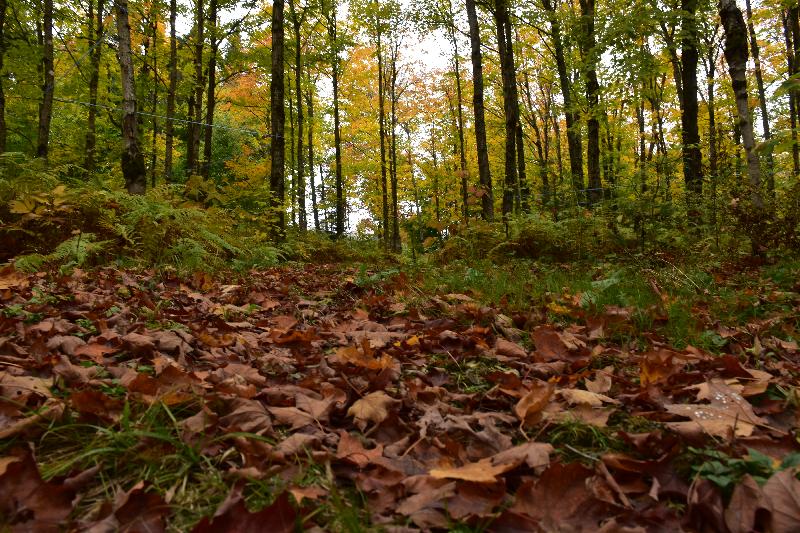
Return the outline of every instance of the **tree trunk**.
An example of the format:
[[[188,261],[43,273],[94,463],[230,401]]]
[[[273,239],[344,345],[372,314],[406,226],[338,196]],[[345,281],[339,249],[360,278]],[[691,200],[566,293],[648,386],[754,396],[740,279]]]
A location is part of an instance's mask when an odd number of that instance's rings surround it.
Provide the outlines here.
[[[384,246],[389,247],[390,240],[389,229],[389,213],[386,150],[386,140],[385,83],[385,74],[383,61],[382,36],[380,25],[380,20],[377,23],[377,39],[378,81],[379,117],[379,123],[381,178],[382,223],[382,238],[384,242]]]
[[[484,96],[484,86],[480,34],[475,0],[466,0],[466,6],[470,29],[471,59],[473,70],[473,101],[476,143],[482,207],[482,218],[487,221],[492,221],[494,217],[492,186],[488,154],[485,119]]]
[[[289,118],[289,160],[288,169],[290,169],[289,189],[290,193],[290,201],[289,205],[290,211],[290,220],[292,225],[297,225],[296,216],[297,212],[295,208],[296,202],[296,190],[295,181],[296,175],[295,138],[295,129],[294,102],[292,96],[292,85],[291,72],[287,72],[287,91],[286,100],[288,104]]]
[[[7,129],[5,115],[5,96],[3,88],[2,77],[0,77],[0,153],[6,152],[7,134]],[[0,74],[3,70],[5,51],[6,46],[5,41],[5,19],[7,7],[7,0],[0,0]],[[89,18],[91,19],[91,7]]]
[[[390,172],[391,190],[392,230],[391,249],[399,254],[401,247],[399,224],[398,183],[397,156],[397,137],[396,133],[397,123],[397,115],[396,111],[397,103],[397,65],[396,63],[399,50],[399,43],[396,43],[392,50],[390,61],[390,122],[391,126],[390,131]]]
[[[43,53],[41,61],[43,75],[42,94],[42,100],[39,107],[39,114],[37,148],[37,156],[47,160],[49,153],[49,145],[50,127],[52,116],[54,84],[54,60],[53,37],[53,0],[43,0],[43,18],[42,22],[43,34]]]
[[[800,175],[800,146],[798,146],[797,121],[797,100],[798,90],[789,90],[789,105],[793,163],[793,172],[795,176]],[[791,36],[788,18],[788,10],[782,10],[782,23],[786,50],[787,68],[787,77],[791,77],[795,72],[795,61]]]
[[[338,238],[344,234],[345,224],[345,212],[344,189],[342,170],[339,101],[339,59],[338,55],[339,49],[337,39],[337,11],[336,0],[331,0],[331,7],[327,14],[328,20],[328,33],[330,42],[334,116],[335,185],[336,192],[335,217],[336,234]]]
[[[717,218],[716,208],[717,192],[717,184],[719,176],[717,142],[717,136],[715,100],[715,85],[714,80],[715,76],[716,60],[715,54],[712,50],[708,50],[707,73],[707,100],[709,127],[709,175],[711,189],[712,203],[711,217],[710,221],[713,226],[716,226]]]
[[[217,24],[218,12],[217,0],[210,0],[208,20],[209,20],[209,38],[210,48],[207,71],[207,98],[205,124],[204,130],[203,161],[201,168],[202,170],[202,176],[207,180],[210,176],[210,169],[212,161],[213,139],[213,128],[216,99],[215,93],[216,83],[216,66],[218,51]]]
[[[307,221],[304,174],[304,166],[303,135],[304,119],[301,82],[302,80],[302,73],[301,38],[300,31],[305,15],[301,18],[295,10],[294,4],[294,0],[290,0],[290,10],[292,13],[292,21],[296,46],[295,51],[295,75],[297,111],[297,157],[296,192],[298,208],[298,216],[299,228],[302,234],[307,231]]]
[[[152,59],[152,71],[153,77],[151,93],[151,102],[152,128],[150,161],[151,183],[151,187],[156,187],[157,150],[158,125],[157,120],[159,83],[158,76],[158,56],[157,52],[158,48],[158,14],[155,9],[152,9],[151,14]]]
[[[284,195],[284,155],[285,145],[284,132],[285,126],[284,91],[284,0],[274,0],[271,24],[272,50],[270,89],[271,136],[272,135],[270,154],[271,158],[270,183],[270,205],[276,218],[274,232],[278,238],[283,238],[285,229]]]
[[[681,45],[682,49],[681,64],[683,95],[683,105],[681,119],[684,180],[688,194],[687,201],[690,218],[695,219],[699,216],[699,204],[702,191],[702,160],[698,122],[697,71],[698,54],[697,47],[697,28],[695,19],[698,0],[682,0],[682,32]]]
[[[309,85],[306,98],[308,109],[308,147],[309,169],[309,185],[311,194],[313,221],[314,219],[314,227],[316,231],[320,230],[319,216],[316,192],[314,169],[314,149],[313,132],[314,120],[312,83],[309,78]]]
[[[737,6],[734,0],[720,0],[719,5],[720,16],[725,33],[725,47],[724,52],[735,96],[738,115],[738,122],[746,155],[752,206],[758,210],[763,209],[763,200],[761,194],[761,182],[759,160],[754,148],[754,135],[748,102],[746,71],[748,56],[747,29],[741,11]],[[757,246],[761,243],[754,242],[753,246]]]
[[[506,26],[510,24],[508,9],[504,0],[497,0],[495,13],[497,37],[502,79],[505,132],[505,172],[502,202],[502,218],[506,222],[513,211],[514,203],[514,193],[518,186],[517,180],[516,141],[516,134],[517,118],[515,114],[515,100],[514,96],[516,85],[515,72],[512,53],[506,37]]]
[[[121,160],[122,171],[125,181],[126,188],[130,194],[144,194],[146,187],[146,172],[144,158],[139,145],[134,72],[132,61],[129,18],[127,0],[115,0],[115,6],[117,18],[116,22],[118,37],[118,57],[121,75],[121,81],[123,96],[123,111],[122,126],[123,148]]]
[[[584,190],[582,146],[578,121],[578,114],[573,108],[571,92],[572,85],[567,72],[565,54],[560,25],[555,8],[551,0],[542,0],[543,6],[547,12],[550,22],[551,34],[562,96],[567,130],[567,137],[570,166],[571,180],[573,188],[576,192]]]
[[[204,4],[203,0],[195,0],[195,36],[193,61],[194,65],[194,83],[192,89],[194,100],[193,104],[194,116],[189,119],[194,122],[193,127],[189,128],[189,136],[187,150],[187,175],[195,175],[200,172],[199,151],[202,128],[202,103],[204,87],[203,70],[204,30],[205,23]]]
[[[448,1],[448,6],[450,21],[449,33],[453,48],[453,56],[454,70],[456,85],[457,109],[457,119],[459,150],[460,178],[461,183],[462,207],[462,214],[465,224],[468,224],[469,219],[468,188],[468,177],[465,146],[462,85],[460,67],[460,60],[457,40],[455,30],[455,19],[452,10],[452,3]]]
[[[584,60],[587,64],[586,71],[586,95],[588,103],[587,136],[587,160],[588,192],[587,199],[591,205],[601,198],[600,151],[600,122],[598,116],[600,112],[599,105],[599,85],[596,70],[597,57],[595,33],[595,0],[580,0],[583,28],[584,32],[582,42]]]
[[[175,105],[177,81],[177,43],[176,28],[177,6],[176,0],[170,0],[170,45],[169,68],[169,83],[167,97],[167,103],[165,131],[165,144],[164,169],[165,181],[168,183],[172,181],[174,130]]]
[[[752,54],[755,70],[755,76],[756,78],[764,140],[768,142],[771,138],[770,124],[760,59],[757,37],[752,19],[751,0],[746,0],[746,8],[750,41],[750,47]],[[765,151],[765,156],[767,165],[766,178],[766,184],[767,190],[770,194],[774,193],[774,163],[771,147]]]
[[[96,124],[98,93],[102,48],[104,13],[104,0],[98,0],[95,14],[93,10],[93,1],[89,5],[89,32],[90,38],[89,43],[90,53],[89,105],[88,109],[87,128],[85,142],[85,154],[84,165],[87,171],[91,173],[95,170],[96,142]]]

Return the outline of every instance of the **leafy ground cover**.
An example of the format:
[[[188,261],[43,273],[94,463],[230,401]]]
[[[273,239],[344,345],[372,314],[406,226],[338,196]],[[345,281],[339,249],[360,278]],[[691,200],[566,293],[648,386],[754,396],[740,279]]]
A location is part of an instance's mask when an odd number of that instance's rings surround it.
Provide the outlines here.
[[[22,273],[7,266],[0,277],[0,520],[14,530],[173,531],[411,530],[504,531],[790,531],[800,524],[797,423],[798,329],[800,265],[787,261],[769,267],[720,264],[709,270],[678,266],[664,258],[651,263],[558,265],[519,261],[502,268],[488,263],[452,264],[443,268],[393,266],[377,270],[339,265],[291,265],[229,278],[111,269]]]

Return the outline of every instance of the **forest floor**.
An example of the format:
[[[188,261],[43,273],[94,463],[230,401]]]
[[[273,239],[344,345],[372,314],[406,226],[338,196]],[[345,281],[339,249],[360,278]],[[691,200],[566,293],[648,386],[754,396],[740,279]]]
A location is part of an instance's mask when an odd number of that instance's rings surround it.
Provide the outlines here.
[[[347,265],[294,265],[228,279],[111,269],[23,274],[6,267],[0,275],[0,520],[13,528],[41,531],[292,531],[299,527],[330,531],[390,530],[525,531],[789,531],[800,525],[798,420],[800,360],[800,263],[787,261],[773,266],[721,265],[706,270],[677,267],[665,258],[654,265],[546,265],[525,262],[506,267],[458,264],[428,270],[393,266],[374,271]]]

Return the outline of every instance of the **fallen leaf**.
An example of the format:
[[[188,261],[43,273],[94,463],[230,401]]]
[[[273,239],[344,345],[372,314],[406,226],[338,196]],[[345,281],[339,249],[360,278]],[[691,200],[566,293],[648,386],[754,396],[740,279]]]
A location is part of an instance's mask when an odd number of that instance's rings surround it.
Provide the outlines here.
[[[542,411],[547,407],[554,392],[555,388],[553,384],[539,380],[535,380],[532,385],[531,389],[518,401],[514,408],[515,413],[524,425],[530,425],[534,424],[540,420]]]
[[[348,410],[348,415],[353,416],[359,428],[363,431],[369,421],[377,424],[386,419],[388,415],[388,408],[396,402],[395,400],[382,391],[377,391],[371,393],[356,401]]]

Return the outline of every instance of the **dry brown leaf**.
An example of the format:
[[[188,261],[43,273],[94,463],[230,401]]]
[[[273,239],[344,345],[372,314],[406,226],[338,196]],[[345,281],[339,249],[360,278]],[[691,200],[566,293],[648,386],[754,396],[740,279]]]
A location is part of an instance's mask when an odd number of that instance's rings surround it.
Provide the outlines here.
[[[590,392],[602,394],[606,393],[611,389],[612,383],[612,376],[614,372],[614,366],[609,366],[595,372],[595,379],[593,380],[586,379],[585,381],[586,389],[590,391]]]
[[[673,404],[664,406],[668,412],[685,417],[690,418],[692,422],[673,422],[666,425],[678,432],[691,434],[696,433],[698,427],[708,434],[720,437],[728,437],[731,432],[738,437],[745,437],[751,435],[756,425],[764,424],[764,420],[755,414],[751,405],[742,396],[721,380],[713,380],[695,387],[699,389],[698,398],[709,400],[709,404]]]
[[[429,473],[434,479],[455,479],[480,483],[493,483],[497,481],[497,476],[514,468],[519,464],[509,463],[494,464],[492,458],[488,458],[472,463],[468,463],[460,467],[432,469]]]
[[[539,380],[535,380],[530,391],[525,394],[517,403],[514,408],[514,412],[524,425],[529,425],[534,424],[539,421],[542,412],[549,403],[555,389],[553,384]]]
[[[800,530],[800,482],[797,478],[797,468],[792,468],[778,472],[771,477],[763,487],[764,495],[771,505],[772,511],[770,522],[771,526],[770,530],[774,532],[795,532]]]
[[[355,418],[356,423],[362,431],[366,426],[368,422],[379,423],[386,419],[388,415],[388,408],[397,401],[395,400],[382,391],[377,391],[369,394],[358,400],[349,408],[347,413]]]
[[[619,401],[599,393],[592,392],[579,389],[559,389],[558,394],[569,403],[572,405],[589,405],[595,407],[601,407],[604,403],[619,404]]]

